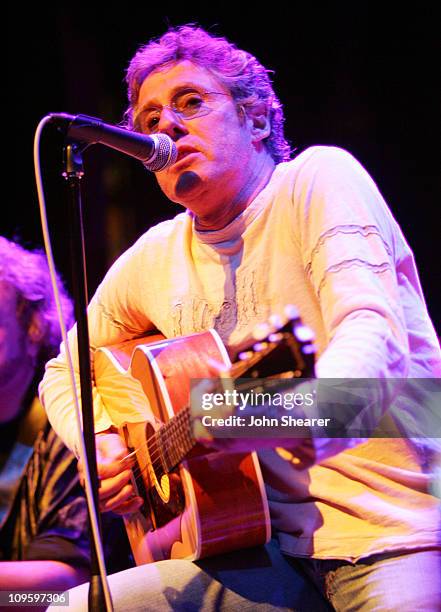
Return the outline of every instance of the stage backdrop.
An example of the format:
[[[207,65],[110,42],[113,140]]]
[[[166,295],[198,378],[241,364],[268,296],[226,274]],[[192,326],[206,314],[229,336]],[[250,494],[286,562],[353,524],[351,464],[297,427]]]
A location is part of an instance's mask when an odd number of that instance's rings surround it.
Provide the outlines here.
[[[191,3],[191,10],[163,9],[161,3],[130,5],[121,4],[120,9],[77,4],[75,8],[17,5],[10,16],[8,29],[11,35],[7,64],[10,74],[3,87],[11,109],[2,124],[12,131],[12,138],[2,144],[8,160],[8,170],[4,175],[1,233],[32,247],[41,243],[32,161],[32,136],[39,119],[49,112],[85,113],[118,124],[126,107],[124,73],[129,60],[139,45],[163,33],[167,26],[195,22],[229,38],[254,54],[274,72],[275,87],[286,108],[286,133],[297,152],[312,144],[335,144],[351,151],[374,177],[414,251],[431,315],[440,334],[441,326],[440,271],[440,204],[438,139],[439,114],[437,89],[437,19],[433,8],[412,9],[400,7],[400,13],[386,17],[364,3],[349,11],[312,4],[310,9],[297,2],[270,4],[258,8],[255,3],[207,10],[206,3]],[[113,260],[149,226],[178,212],[179,208],[165,201],[154,180],[138,162],[96,145],[85,154],[84,202],[89,284],[91,294]],[[43,139],[43,161],[49,213],[57,263],[69,283],[66,194],[62,174],[62,140],[50,130]]]

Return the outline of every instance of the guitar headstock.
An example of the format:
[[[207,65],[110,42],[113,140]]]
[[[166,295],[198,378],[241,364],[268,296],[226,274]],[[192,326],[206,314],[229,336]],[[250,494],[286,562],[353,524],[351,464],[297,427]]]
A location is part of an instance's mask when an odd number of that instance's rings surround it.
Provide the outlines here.
[[[297,310],[294,306],[287,306],[285,310],[286,322],[275,316],[271,317],[268,322],[257,326],[254,331],[254,341],[249,348],[240,352],[237,356],[237,360],[233,365],[229,374],[232,378],[293,378],[306,377],[311,378],[315,376],[314,368],[315,358],[314,334],[310,328],[303,324]]]

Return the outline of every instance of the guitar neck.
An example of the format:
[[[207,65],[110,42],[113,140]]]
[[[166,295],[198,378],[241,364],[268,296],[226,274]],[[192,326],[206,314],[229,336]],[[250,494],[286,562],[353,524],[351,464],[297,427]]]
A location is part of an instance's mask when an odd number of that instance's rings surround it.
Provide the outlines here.
[[[165,474],[169,472],[181,462],[195,445],[196,441],[192,434],[190,423],[190,407],[186,406],[179,413],[155,432],[149,442],[149,447],[156,446],[160,453]]]
[[[251,390],[272,391],[301,377],[314,377],[314,348],[310,331],[302,325],[299,318],[289,322],[277,332],[271,335],[264,341],[255,344],[252,351],[244,352],[246,358],[233,364],[229,371],[229,377],[237,382],[235,387],[243,392]],[[197,443],[192,433],[190,406],[186,406],[182,409],[169,421],[157,430],[149,439],[149,444],[161,458],[162,467],[165,473],[169,472],[179,464]],[[296,334],[300,328],[304,337]]]
[[[191,413],[190,406],[186,406],[177,413],[172,419],[162,426],[149,437],[148,443],[150,450],[160,455],[162,468],[164,473],[168,473],[178,465],[194,447],[197,442],[192,433],[191,422]],[[289,381],[284,381],[279,378],[263,381],[259,381],[260,385],[256,386],[256,380],[247,380],[238,382],[235,388],[241,393],[249,392],[250,390],[262,392],[274,392],[274,390],[281,389],[281,384]],[[289,382],[293,380],[290,377]]]

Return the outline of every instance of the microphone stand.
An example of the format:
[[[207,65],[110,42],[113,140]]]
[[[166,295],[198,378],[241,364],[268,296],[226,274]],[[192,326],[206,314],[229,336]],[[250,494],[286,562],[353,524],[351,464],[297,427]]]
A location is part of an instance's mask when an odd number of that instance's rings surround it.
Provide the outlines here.
[[[100,538],[102,532],[98,504],[98,489],[99,485],[97,468],[93,408],[89,337],[87,311],[88,297],[86,272],[84,238],[80,181],[84,174],[83,166],[82,153],[85,147],[82,143],[70,143],[64,147],[64,170],[63,175],[68,184],[69,192],[70,240],[71,266],[73,283],[74,307],[77,326],[82,411],[83,433],[86,451],[87,465],[91,479],[93,495],[93,502],[98,519]],[[89,610],[93,612],[102,612],[106,607],[102,578],[100,573],[96,545],[93,536],[90,540],[91,554],[91,575],[88,598]]]

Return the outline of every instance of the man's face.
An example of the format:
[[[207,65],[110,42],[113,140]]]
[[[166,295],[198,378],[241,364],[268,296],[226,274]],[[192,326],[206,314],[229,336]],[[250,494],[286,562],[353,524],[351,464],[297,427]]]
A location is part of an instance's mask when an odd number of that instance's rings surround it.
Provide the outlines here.
[[[134,114],[142,129],[143,118],[147,117],[149,109],[162,109],[161,114],[156,113],[156,130],[169,135],[176,143],[178,150],[178,160],[173,166],[156,174],[159,185],[168,198],[191,209],[196,215],[215,212],[217,207],[222,207],[223,203],[238,197],[247,181],[247,170],[253,151],[253,142],[249,123],[225,87],[207,70],[186,60],[151,73],[143,82]],[[171,105],[181,91],[200,93],[216,92],[209,100],[209,109],[201,116],[185,119],[164,106]]]
[[[17,373],[28,359],[27,350],[27,336],[26,331],[22,329],[17,314],[17,297],[15,289],[6,282],[0,280],[0,390],[14,379]]]

